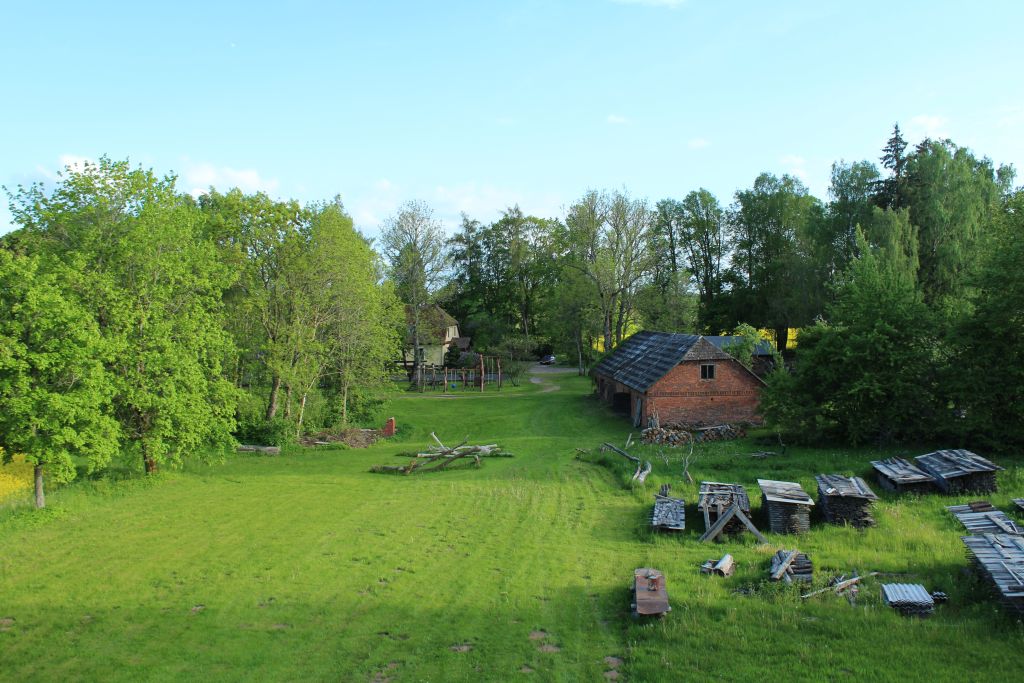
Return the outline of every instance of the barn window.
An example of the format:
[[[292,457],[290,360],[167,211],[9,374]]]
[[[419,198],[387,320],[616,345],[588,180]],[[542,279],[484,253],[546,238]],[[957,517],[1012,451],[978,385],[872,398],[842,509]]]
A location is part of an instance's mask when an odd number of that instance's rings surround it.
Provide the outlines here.
[[[715,364],[703,364],[700,366],[701,372],[701,380],[711,380],[715,379]]]

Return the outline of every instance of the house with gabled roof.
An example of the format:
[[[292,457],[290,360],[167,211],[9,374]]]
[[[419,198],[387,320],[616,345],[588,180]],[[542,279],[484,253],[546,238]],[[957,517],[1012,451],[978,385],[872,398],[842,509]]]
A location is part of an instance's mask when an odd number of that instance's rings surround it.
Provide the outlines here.
[[[463,351],[468,349],[470,342],[469,337],[461,337],[458,322],[439,305],[428,305],[418,311],[411,305],[405,305],[406,331],[403,353],[403,360],[406,365],[413,364],[417,316],[419,321],[419,344],[418,353],[420,362],[429,365],[443,365],[449,349],[453,344]]]
[[[628,413],[634,425],[646,427],[655,415],[661,425],[678,425],[688,427],[701,427],[727,423],[760,423],[759,403],[764,381],[732,356],[701,335],[641,331],[626,339],[594,368],[593,373],[599,398]]]

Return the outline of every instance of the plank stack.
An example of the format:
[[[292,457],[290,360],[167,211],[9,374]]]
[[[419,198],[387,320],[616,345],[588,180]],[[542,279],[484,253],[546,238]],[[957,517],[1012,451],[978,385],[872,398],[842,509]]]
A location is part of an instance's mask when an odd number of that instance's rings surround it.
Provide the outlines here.
[[[1024,537],[1007,534],[985,534],[981,535],[961,537],[969,555],[982,575],[988,580],[1000,598],[1005,608],[1024,617]]]
[[[813,500],[801,487],[798,483],[758,479],[758,484],[762,492],[763,500],[768,512],[770,530],[775,533],[806,533],[810,527],[810,509],[814,504]]]
[[[949,493],[971,492],[988,493],[997,491],[996,471],[1005,469],[968,450],[958,449],[954,450],[941,450],[914,458],[920,468],[933,476],[937,486],[944,492]]]
[[[935,602],[931,594],[921,584],[882,584],[882,596],[886,604],[895,609],[905,616],[915,616],[924,618],[933,614]]]
[[[685,514],[684,499],[669,497],[670,486],[666,484],[661,487],[659,494],[655,494],[655,501],[651,518],[652,529],[664,531],[681,531],[685,529]]]
[[[1024,498],[1015,498],[1017,499],[1013,499],[1013,502],[1021,512],[1024,512]]]
[[[700,488],[697,508],[703,513],[706,530],[710,530],[721,517],[734,505],[749,519],[751,509],[749,498],[742,485],[716,482],[702,482]],[[745,527],[741,520],[734,517],[728,521],[722,532],[726,534],[740,533]]]
[[[976,504],[969,504],[949,506],[947,508],[965,527],[970,534],[1003,533],[1020,536],[1024,534],[1024,529],[1001,511],[992,509],[990,504],[986,510],[978,510]]]
[[[934,478],[929,474],[905,459],[895,457],[884,460],[872,462],[879,484],[885,489],[899,493],[924,493],[934,491],[936,486]]]
[[[877,496],[860,477],[821,474],[816,476],[819,497],[818,501],[827,522],[838,524],[848,524],[858,529],[876,525],[871,513],[873,504],[877,500]]]
[[[769,575],[771,580],[789,583],[796,581],[811,582],[813,577],[813,565],[807,555],[796,550],[780,550],[772,557]]]

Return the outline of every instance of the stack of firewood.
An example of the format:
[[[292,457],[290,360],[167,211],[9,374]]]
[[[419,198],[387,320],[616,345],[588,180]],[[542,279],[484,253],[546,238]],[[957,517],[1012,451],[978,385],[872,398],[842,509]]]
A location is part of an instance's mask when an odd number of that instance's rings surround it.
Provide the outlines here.
[[[674,447],[687,445],[691,443],[693,439],[692,434],[686,430],[663,427],[653,427],[642,430],[641,435],[641,439],[643,443],[664,445]]]
[[[741,428],[726,424],[705,428],[695,430],[694,440],[698,442],[705,442],[731,440],[744,437],[747,433]]]
[[[813,577],[813,564],[807,555],[796,550],[780,550],[772,557],[769,575],[771,580],[789,583],[796,581],[810,582]]]

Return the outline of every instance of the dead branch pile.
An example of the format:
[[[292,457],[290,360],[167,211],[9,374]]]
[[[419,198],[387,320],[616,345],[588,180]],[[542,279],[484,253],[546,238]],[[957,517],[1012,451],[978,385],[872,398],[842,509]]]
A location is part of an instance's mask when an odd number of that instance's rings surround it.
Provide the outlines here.
[[[354,448],[364,448],[372,445],[381,437],[381,430],[377,429],[348,428],[339,433],[323,432],[303,437],[299,442],[305,446],[325,446],[339,443]]]
[[[412,462],[408,465],[393,466],[389,465],[377,465],[372,467],[370,471],[380,473],[399,473],[407,475],[415,471],[422,472],[434,471],[443,469],[460,459],[471,458],[476,467],[480,466],[480,457],[510,457],[510,454],[503,452],[497,444],[481,445],[467,445],[468,438],[455,447],[448,447],[443,444],[434,433],[430,433],[437,445],[429,447],[427,451],[414,454]],[[431,465],[426,467],[422,465]]]
[[[697,442],[702,442],[721,441],[737,439],[746,436],[745,430],[740,427],[724,424],[695,430],[694,439]]]
[[[602,444],[601,451],[611,450],[634,463],[637,469],[630,480],[643,483],[652,470],[652,464],[648,461],[641,461],[640,458],[631,455],[624,450],[617,447],[610,443],[606,442]],[[627,442],[627,448],[631,438],[630,434],[630,438]]]
[[[769,573],[770,579],[774,581],[781,580],[788,584],[796,581],[811,582],[813,575],[813,564],[807,555],[796,550],[779,550],[772,558]]]

